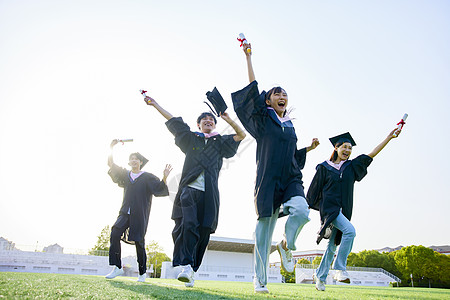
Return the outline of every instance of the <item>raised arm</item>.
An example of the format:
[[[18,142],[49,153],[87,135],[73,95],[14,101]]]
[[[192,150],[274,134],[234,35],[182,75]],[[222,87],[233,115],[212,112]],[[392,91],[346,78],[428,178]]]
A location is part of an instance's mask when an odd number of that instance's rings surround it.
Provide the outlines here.
[[[172,119],[173,117],[169,112],[164,109],[152,98],[148,96],[146,96],[144,100],[148,106],[149,105],[155,107],[158,112],[160,112],[161,115],[168,120]]]
[[[243,44],[243,50],[246,56],[248,73],[250,83],[254,81],[255,81],[255,76],[252,64],[251,58],[252,52],[247,52],[247,49],[251,49],[251,45],[250,43],[246,44]]]
[[[162,180],[166,185],[167,183],[167,178],[170,173],[172,170],[172,166],[170,164],[166,164],[166,166],[163,172],[163,176]]]
[[[239,125],[232,120],[229,116],[228,113],[224,112],[221,116],[222,119],[224,120],[235,130],[236,134],[233,138],[236,142],[241,141],[246,137],[246,136],[245,132],[241,129]]]
[[[396,138],[397,138],[401,131],[396,128],[397,129],[393,129],[385,139],[377,146],[373,149],[371,153],[368,154],[369,157],[373,158],[388,144],[391,139]],[[396,133],[395,135],[393,134]]]
[[[113,148],[119,141],[117,139],[113,139],[115,140],[112,140],[110,146],[110,150],[111,150],[109,155],[108,158],[108,166],[111,168],[114,163],[113,158]]]
[[[308,152],[315,149],[320,143],[318,139],[317,138],[313,138],[312,142],[310,146],[306,147],[306,152]]]

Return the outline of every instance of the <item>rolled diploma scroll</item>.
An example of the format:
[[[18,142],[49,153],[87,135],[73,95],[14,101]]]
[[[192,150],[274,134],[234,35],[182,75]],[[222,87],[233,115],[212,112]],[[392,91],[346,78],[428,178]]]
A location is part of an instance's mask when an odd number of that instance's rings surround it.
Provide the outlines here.
[[[408,116],[408,115],[409,114],[405,113],[402,119],[398,124],[398,126],[397,131],[401,130],[404,124],[404,120],[405,122]],[[397,137],[397,132],[395,132],[394,135],[394,137]]]
[[[241,40],[243,44],[248,44],[248,42],[245,37],[243,33],[240,33],[239,36],[239,40]],[[249,52],[250,54],[251,50],[249,47],[247,50],[248,54]]]
[[[123,143],[128,142],[133,142],[133,139],[118,139],[118,141]]]
[[[147,97],[146,92],[148,92],[144,90],[140,90],[140,93],[143,95],[144,99]],[[146,99],[146,102],[148,105],[149,101],[152,102],[150,101],[152,100],[149,100],[147,101]]]

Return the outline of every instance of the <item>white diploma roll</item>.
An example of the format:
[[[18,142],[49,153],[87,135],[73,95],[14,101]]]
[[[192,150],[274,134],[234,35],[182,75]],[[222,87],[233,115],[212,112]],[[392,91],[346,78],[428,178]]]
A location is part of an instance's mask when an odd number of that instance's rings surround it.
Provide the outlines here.
[[[118,141],[123,143],[128,142],[133,142],[133,139],[118,139]]]
[[[238,40],[242,42],[242,44],[249,44],[245,37],[243,33],[240,33],[239,36]],[[249,52],[250,54],[251,50],[249,47],[247,50],[248,54]]]
[[[408,115],[409,114],[405,113],[402,119],[398,124],[397,131],[401,130],[408,116]],[[397,132],[395,132],[394,135],[394,137],[397,137]]]

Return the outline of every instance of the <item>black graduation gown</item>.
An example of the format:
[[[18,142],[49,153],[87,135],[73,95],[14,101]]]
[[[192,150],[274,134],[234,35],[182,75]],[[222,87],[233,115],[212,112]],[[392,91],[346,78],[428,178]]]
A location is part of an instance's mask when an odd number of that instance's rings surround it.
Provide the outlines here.
[[[129,230],[127,239],[130,241],[140,241],[144,240],[147,229],[152,200],[153,195],[157,197],[168,196],[169,194],[167,185],[153,174],[145,172],[133,181],[130,176],[130,171],[113,164],[108,173],[111,177],[113,182],[124,188],[124,195],[120,214],[128,214],[128,210],[130,209],[130,219]]]
[[[294,196],[300,196],[305,197],[303,189],[302,175],[301,170],[304,167],[306,159],[306,147],[297,151],[297,137],[293,125],[291,121],[281,123],[274,110],[268,109],[265,103],[265,90],[260,94],[258,90],[257,82],[255,80],[245,88],[232,94],[233,105],[237,115],[244,127],[257,141],[257,151],[256,156],[257,172],[255,188],[254,192],[256,212],[259,218],[272,216],[276,209],[283,203],[287,201]]]
[[[340,171],[329,165],[326,161],[316,166],[316,173],[308,190],[307,196],[307,200],[310,208],[320,211],[321,221],[321,226],[317,240],[318,245],[325,235],[325,230],[338,215],[341,209],[344,216],[349,220],[351,220],[353,205],[353,197],[354,183],[363,179],[367,173],[367,169],[373,159],[368,156],[363,154],[352,160],[348,160],[341,166]],[[339,245],[343,233],[339,231],[335,240],[335,244]]]
[[[235,155],[240,143],[235,141],[232,135],[218,135],[208,138],[205,145],[205,139],[201,133],[191,132],[189,126],[183,122],[182,117],[174,117],[167,121],[166,124],[169,130],[175,137],[175,143],[182,151],[186,155],[177,194],[174,202],[172,214],[172,219],[177,219],[182,217],[182,212],[180,204],[180,196],[182,188],[191,183],[204,171],[205,189],[205,206],[203,216],[200,216],[200,223],[202,227],[211,228],[211,233],[214,233],[217,227],[220,202],[219,196],[218,183],[219,173],[223,163],[223,158],[230,158]]]

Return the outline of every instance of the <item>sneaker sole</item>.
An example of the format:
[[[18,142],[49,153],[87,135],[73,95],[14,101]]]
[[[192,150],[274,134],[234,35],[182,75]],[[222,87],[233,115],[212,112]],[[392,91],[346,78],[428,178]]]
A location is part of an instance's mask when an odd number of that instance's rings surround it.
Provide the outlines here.
[[[282,256],[280,248],[279,250],[279,245],[277,245],[277,250],[280,256],[281,262],[281,267],[285,272],[290,273],[294,273],[294,271],[295,269],[291,271],[289,271],[285,268],[283,264],[283,260],[281,258]]]
[[[342,280],[338,280],[336,281],[344,283],[349,284],[351,282],[350,278],[347,278],[347,279],[340,281]]]
[[[182,277],[178,277],[177,279],[182,282],[187,283],[192,282],[188,279],[190,278]]]

